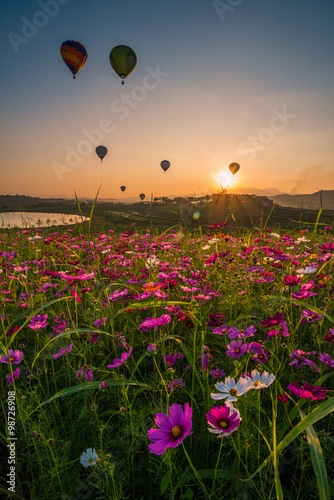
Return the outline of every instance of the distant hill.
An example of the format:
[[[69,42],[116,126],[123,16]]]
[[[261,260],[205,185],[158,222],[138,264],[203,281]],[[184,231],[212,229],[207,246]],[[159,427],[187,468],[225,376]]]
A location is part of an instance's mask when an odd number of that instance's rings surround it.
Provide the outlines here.
[[[269,196],[277,204],[281,206],[296,208],[303,208],[313,210],[319,210],[322,203],[322,208],[325,210],[334,210],[334,190],[321,190],[323,191],[318,191],[312,194],[304,194],[296,195],[282,194],[275,196]]]

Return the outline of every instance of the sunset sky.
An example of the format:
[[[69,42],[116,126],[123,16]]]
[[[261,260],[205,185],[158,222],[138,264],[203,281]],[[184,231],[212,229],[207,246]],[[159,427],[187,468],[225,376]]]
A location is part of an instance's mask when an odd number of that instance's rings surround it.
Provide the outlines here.
[[[218,188],[217,176],[233,161],[242,165],[235,179],[234,188],[274,188],[291,193],[311,193],[321,189],[334,189],[334,33],[333,28],[334,2],[330,0],[208,0],[25,0],[1,1],[1,76],[2,100],[0,194],[18,194],[48,196],[72,195],[75,190],[80,197],[94,197],[101,182],[100,198],[121,198],[143,194],[161,196],[191,193],[214,193]],[[123,85],[109,63],[110,49],[121,44],[130,46],[137,53],[137,67]],[[84,45],[88,53],[87,61],[75,80],[60,56],[60,45],[66,40],[75,40]],[[101,144],[108,148],[109,152],[101,164],[94,147]],[[164,159],[172,163],[166,175],[159,166]],[[120,191],[121,184],[127,187],[125,194]]]

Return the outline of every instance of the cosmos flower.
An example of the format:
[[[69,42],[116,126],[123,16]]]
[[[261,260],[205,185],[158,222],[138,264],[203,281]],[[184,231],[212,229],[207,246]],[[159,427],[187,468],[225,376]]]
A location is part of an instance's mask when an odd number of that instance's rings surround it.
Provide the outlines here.
[[[302,323],[312,323],[323,318],[323,315],[310,310],[304,309],[301,314],[302,319]]]
[[[176,357],[172,355],[166,354],[163,359],[164,359],[165,364],[168,366],[173,367],[176,361]]]
[[[240,339],[236,342],[234,339],[230,344],[227,345],[228,350],[227,350],[226,354],[232,358],[238,358],[240,357],[247,352],[248,348],[248,344],[246,343],[242,344],[242,342]]]
[[[80,463],[85,467],[93,466],[96,465],[96,462],[98,458],[98,454],[97,454],[95,449],[90,448],[83,452],[80,458]]]
[[[274,374],[270,374],[266,371],[265,371],[261,374],[256,370],[252,370],[251,375],[248,379],[250,383],[250,388],[255,389],[263,389],[269,387],[275,379],[275,375]]]
[[[72,350],[73,344],[72,343],[66,348],[62,348],[54,355],[52,355],[52,357],[54,360],[57,359],[65,354],[66,354]]]
[[[149,344],[149,346],[147,348],[147,353],[150,354],[155,354],[157,350],[156,346],[153,344]]]
[[[216,434],[217,438],[228,436],[237,429],[241,421],[240,414],[238,410],[234,407],[232,403],[228,402],[227,401],[226,405],[218,407],[216,406],[212,407],[210,411],[206,415],[207,420],[210,427],[208,428],[209,432]]]
[[[203,349],[201,357],[203,370],[206,371],[209,367],[209,359],[212,358],[209,348],[206,346],[204,346]]]
[[[251,384],[248,378],[240,378],[236,384],[234,378],[226,377],[224,382],[219,382],[215,385],[216,389],[222,394],[212,393],[210,394],[211,398],[215,400],[227,399],[227,401],[237,401],[237,397],[239,397],[247,392],[251,389]]]
[[[17,368],[14,372],[13,370],[13,374],[14,382],[19,377],[20,373],[20,369],[18,366]],[[8,383],[12,383],[13,381],[11,374],[8,374],[7,377],[7,381]]]
[[[218,368],[214,369],[213,368],[210,372],[210,375],[215,378],[218,379],[222,378],[227,373],[223,370],[221,370]]]
[[[318,359],[322,362],[328,366],[332,368],[334,368],[334,358],[332,359],[330,355],[326,353],[327,354],[323,354],[319,353]]]
[[[283,283],[288,286],[295,286],[301,282],[302,280],[302,278],[295,275],[292,275],[288,276],[284,276],[283,279]]]
[[[19,364],[22,360],[24,355],[22,351],[16,350],[14,351],[11,349],[8,350],[9,360],[10,364]],[[8,365],[8,357],[5,355],[3,355],[0,360],[1,363],[7,363]]]
[[[114,301],[118,301],[120,299],[125,297],[128,293],[128,289],[124,289],[124,290],[120,292],[117,289],[113,294],[109,295],[109,300]]]
[[[44,328],[48,325],[48,320],[47,322],[48,316],[48,314],[44,314],[46,315],[38,315],[31,318],[30,322],[27,326],[32,329],[37,330]]]
[[[120,366],[124,364],[127,360],[131,354],[132,350],[132,346],[131,348],[130,346],[129,351],[125,351],[121,354],[121,358],[117,358],[113,360],[113,364],[109,365],[106,366],[109,368],[115,368]]]
[[[293,361],[288,365],[291,366],[295,365],[298,370],[300,369],[302,364],[309,365],[307,366],[312,366],[313,362],[307,359],[305,356],[314,355],[317,353],[315,351],[309,352],[305,352],[302,350],[294,350],[292,354],[289,354],[290,357],[292,357]]]
[[[277,397],[281,403],[285,404],[286,403],[289,401],[289,397],[285,394],[283,395],[277,395]]]
[[[186,384],[182,378],[178,379],[174,379],[174,380],[169,382],[168,385],[168,389],[169,393],[173,392],[173,391],[186,386]]]
[[[306,382],[302,384],[302,386],[295,382],[294,382],[286,387],[295,395],[301,398],[315,400],[325,399],[325,395],[328,389],[317,386],[312,386]]]
[[[87,382],[90,382],[93,378],[93,373],[91,369],[92,368],[89,368],[87,364],[84,364],[79,370],[76,375],[76,377],[77,379],[80,375],[82,378],[86,378]]]
[[[160,455],[166,451],[168,447],[176,448],[185,438],[191,434],[192,424],[192,408],[185,402],[184,413],[180,404],[173,404],[169,409],[170,417],[166,414],[161,412],[156,415],[155,422],[159,429],[151,428],[148,432],[148,436],[152,444],[149,444],[149,451],[157,455]]]

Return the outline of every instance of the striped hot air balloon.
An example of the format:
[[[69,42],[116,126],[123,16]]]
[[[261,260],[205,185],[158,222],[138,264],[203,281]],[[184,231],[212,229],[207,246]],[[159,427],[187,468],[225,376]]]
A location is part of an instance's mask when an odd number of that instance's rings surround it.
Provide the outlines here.
[[[66,40],[61,46],[60,52],[61,56],[65,63],[72,73],[75,80],[75,76],[85,64],[87,59],[87,52],[84,46],[78,42],[71,40]]]

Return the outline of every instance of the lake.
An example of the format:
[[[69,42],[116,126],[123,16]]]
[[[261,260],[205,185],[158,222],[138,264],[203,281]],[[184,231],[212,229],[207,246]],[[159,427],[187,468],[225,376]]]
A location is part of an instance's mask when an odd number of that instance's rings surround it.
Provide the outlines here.
[[[6,213],[0,213],[0,228],[11,228],[15,227],[19,228],[40,227],[49,227],[55,225],[62,225],[73,224],[82,222],[82,218],[78,215],[50,213],[18,212],[10,212]],[[83,217],[83,220],[90,220],[86,217]]]

